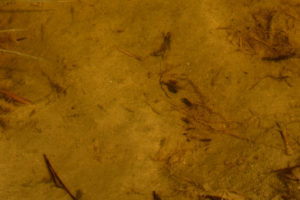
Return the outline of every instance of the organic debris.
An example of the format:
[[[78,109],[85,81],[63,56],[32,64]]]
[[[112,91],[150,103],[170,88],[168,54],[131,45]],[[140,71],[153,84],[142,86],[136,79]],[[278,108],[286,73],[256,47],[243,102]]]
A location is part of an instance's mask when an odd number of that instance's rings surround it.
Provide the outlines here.
[[[282,199],[287,200],[295,199],[299,199],[300,197],[299,185],[300,177],[300,165],[298,164],[296,165],[290,166],[288,167],[275,170],[271,171],[272,173],[276,173],[277,176],[280,181],[282,182],[283,186],[284,187],[280,188],[282,194],[281,195]]]
[[[72,195],[72,194],[62,181],[59,177],[54,169],[51,164],[46,155],[44,154],[43,156],[48,170],[53,182],[54,182],[55,186],[62,189],[66,191],[70,197],[74,200],[78,200],[78,198]],[[77,194],[81,195],[80,191],[79,193],[78,191]]]
[[[117,47],[117,50],[122,53],[130,57],[134,58],[139,61],[142,61],[144,59],[142,57],[134,54],[130,52],[129,51],[119,47]]]
[[[161,200],[160,196],[154,191],[152,192],[153,200]]]
[[[11,101],[27,105],[30,104],[32,103],[27,99],[23,97],[17,95],[7,90],[1,89],[0,90],[0,94],[9,102]]]
[[[181,119],[187,126],[184,130],[192,130],[195,128],[201,130],[205,130],[212,133],[218,133],[227,134],[234,137],[248,141],[250,140],[239,136],[232,133],[225,133],[227,129],[231,129],[238,126],[238,123],[234,122],[230,122],[226,120],[224,116],[217,112],[211,107],[209,105],[205,96],[195,84],[183,74],[177,74],[170,71],[164,71],[160,76],[160,81],[159,81],[161,88],[165,94],[170,100],[169,101],[173,108],[183,115]]]
[[[165,57],[167,51],[170,50],[171,46],[171,33],[169,32],[165,33],[162,34],[163,40],[163,41],[160,46],[161,47],[150,54],[153,56],[159,57],[159,56],[163,58]]]
[[[280,8],[261,8],[256,10],[252,10],[249,8],[249,14],[243,21],[239,21],[230,25],[231,26],[226,27],[218,28],[227,31],[229,41],[234,45],[238,47],[238,50],[247,54],[259,56],[263,61],[270,61],[277,62],[289,59],[297,56],[296,50],[299,46],[296,41],[296,36],[294,33],[295,29],[294,25],[296,21],[293,17],[289,15]],[[293,26],[290,25],[292,20]]]
[[[285,151],[287,155],[291,155],[293,152],[293,151],[289,143],[287,138],[286,127],[285,127],[281,125],[279,124],[281,123],[276,122],[276,126],[277,126],[279,130],[278,130],[281,136],[285,146]]]

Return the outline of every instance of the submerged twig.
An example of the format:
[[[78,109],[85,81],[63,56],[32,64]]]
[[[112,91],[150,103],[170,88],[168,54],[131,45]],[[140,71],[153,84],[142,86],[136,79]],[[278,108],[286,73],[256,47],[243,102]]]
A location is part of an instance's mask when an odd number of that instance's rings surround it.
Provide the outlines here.
[[[152,191],[153,200],[161,200],[160,196],[154,191]]]
[[[269,78],[273,80],[275,80],[279,82],[284,81],[287,85],[288,87],[292,87],[291,83],[289,83],[287,79],[291,77],[290,76],[284,75],[282,75],[281,72],[278,76],[270,75],[272,74],[268,75],[267,75],[263,77],[258,81],[252,85],[249,89],[250,90],[252,90],[253,89],[265,79]]]
[[[73,200],[77,200],[79,199],[74,196],[72,194],[69,190],[64,184],[55,171],[50,163],[50,162],[45,154],[43,156],[47,167],[50,175],[56,187],[61,188],[66,191]]]
[[[45,59],[38,57],[27,54],[16,51],[10,50],[8,50],[0,48],[0,52],[4,53],[13,54],[20,56],[29,58],[37,60],[39,60],[43,61]]]
[[[30,100],[27,99],[23,97],[18,96],[15,94],[9,91],[2,89],[0,89],[0,94],[4,95],[5,97],[6,98],[14,101],[17,102],[28,105],[29,104],[31,104]]]
[[[278,130],[284,142],[286,154],[289,155],[291,155],[293,151],[292,150],[291,146],[289,144],[286,133],[286,127],[282,127],[278,122],[276,122],[276,126],[280,129]]]
[[[16,32],[25,31],[25,29],[3,29],[5,30],[0,30],[0,33],[12,32]]]
[[[153,56],[161,56],[163,58],[168,50],[170,50],[171,44],[171,33],[169,32],[165,33],[163,33],[163,41],[160,46],[161,47],[150,54]]]
[[[202,197],[209,200],[227,200],[227,197],[226,199],[221,196],[217,195],[199,195],[199,200],[201,196]]]
[[[50,85],[52,89],[53,89],[59,94],[66,94],[67,90],[67,89],[62,86],[54,80],[51,78],[50,77],[50,76],[43,71],[42,70],[42,74],[47,78]]]
[[[282,178],[293,181],[297,181],[298,183],[299,179],[294,173],[293,170],[299,168],[300,166],[299,164],[294,166],[279,169],[275,170],[272,170],[271,173],[276,173],[280,179],[281,178]]]
[[[132,57],[139,61],[142,61],[142,57],[141,57],[130,52],[126,50],[119,47],[117,47],[117,50],[126,55],[130,57]]]
[[[54,10],[52,9],[0,9],[0,13],[26,13],[41,12],[48,12]]]
[[[269,61],[278,62],[284,60],[286,60],[292,58],[296,56],[296,53],[294,52],[291,53],[282,55],[267,57],[269,56],[263,57],[262,56],[262,60],[265,61]]]

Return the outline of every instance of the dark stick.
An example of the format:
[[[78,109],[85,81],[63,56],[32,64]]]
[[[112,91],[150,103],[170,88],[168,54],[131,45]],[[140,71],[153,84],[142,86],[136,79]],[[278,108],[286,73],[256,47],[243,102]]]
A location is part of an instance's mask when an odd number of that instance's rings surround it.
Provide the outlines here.
[[[58,183],[56,178],[55,177],[54,172],[53,174],[53,169],[50,163],[45,154],[43,155],[44,157],[44,159],[47,166],[48,171],[51,177],[51,178],[55,185],[56,186],[60,188],[59,184]]]
[[[265,61],[271,61],[278,62],[280,61],[289,59],[295,56],[296,56],[296,52],[295,54],[294,52],[289,54],[283,55],[282,55],[271,57],[263,57],[262,60]]]
[[[43,154],[44,159],[50,175],[53,181],[56,186],[65,190],[73,200],[79,200],[74,196],[73,196],[71,192],[69,190],[64,184],[55,171],[50,163],[50,162],[45,154]]]
[[[160,196],[154,191],[152,191],[153,200],[161,200]]]

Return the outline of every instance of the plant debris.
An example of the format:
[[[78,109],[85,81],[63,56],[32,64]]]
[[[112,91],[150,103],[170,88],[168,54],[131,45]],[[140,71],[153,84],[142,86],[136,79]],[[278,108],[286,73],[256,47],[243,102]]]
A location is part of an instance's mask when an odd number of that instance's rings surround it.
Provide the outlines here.
[[[286,127],[284,127],[277,122],[276,123],[277,128],[278,126],[278,130],[281,136],[285,146],[285,151],[287,155],[291,155],[293,151],[289,143],[287,138]]]
[[[51,164],[46,155],[44,154],[43,156],[48,170],[53,182],[54,182],[55,186],[62,189],[66,191],[70,197],[74,200],[78,200],[78,198],[72,195],[72,193],[70,191],[65,185],[59,177],[54,169]],[[80,193],[78,193],[78,190],[77,193],[78,196],[82,194]]]
[[[12,101],[27,105],[30,104],[32,103],[27,99],[23,97],[17,95],[7,90],[1,89],[0,90],[0,94],[8,101]]]
[[[162,34],[163,38],[163,42],[161,43],[160,48],[151,53],[152,56],[160,57],[164,58],[167,51],[170,50],[171,46],[171,33],[169,32]]]
[[[160,196],[154,191],[152,191],[153,200],[161,200]]]
[[[122,48],[118,47],[117,46],[117,50],[125,55],[129,56],[130,57],[134,58],[139,61],[142,61],[144,59],[142,57],[134,54]]]
[[[276,8],[265,8],[253,9],[249,8],[249,14],[241,21],[237,20],[237,22],[233,23],[229,26],[220,28],[218,29],[226,30],[229,40],[233,45],[237,46],[239,50],[247,54],[259,56],[263,61],[267,61],[278,62],[286,60],[293,58],[297,56],[296,49],[299,47],[295,41],[297,35],[294,34],[295,29],[295,25],[292,26],[290,24],[290,20],[294,25],[297,21],[290,15],[286,12],[283,11],[280,7]]]

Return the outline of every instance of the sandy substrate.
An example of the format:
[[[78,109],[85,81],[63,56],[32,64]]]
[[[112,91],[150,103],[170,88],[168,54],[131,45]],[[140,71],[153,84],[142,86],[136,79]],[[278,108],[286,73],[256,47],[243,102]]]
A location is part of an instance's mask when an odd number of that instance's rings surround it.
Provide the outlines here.
[[[300,199],[300,162],[299,158],[300,132],[300,84],[299,51],[300,1],[216,0],[65,0],[60,1],[2,0],[0,6],[0,199],[11,200],[63,200],[72,199],[91,200],[243,200],[283,200]],[[58,181],[55,172],[65,186]],[[48,158],[48,165],[43,154]]]

